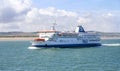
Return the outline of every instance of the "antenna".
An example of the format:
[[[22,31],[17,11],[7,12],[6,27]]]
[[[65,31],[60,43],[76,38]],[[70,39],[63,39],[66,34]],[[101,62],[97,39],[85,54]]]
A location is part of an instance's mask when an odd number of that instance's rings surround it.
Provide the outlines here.
[[[55,30],[55,26],[57,25],[56,22],[56,18],[54,24],[53,22],[52,30]]]

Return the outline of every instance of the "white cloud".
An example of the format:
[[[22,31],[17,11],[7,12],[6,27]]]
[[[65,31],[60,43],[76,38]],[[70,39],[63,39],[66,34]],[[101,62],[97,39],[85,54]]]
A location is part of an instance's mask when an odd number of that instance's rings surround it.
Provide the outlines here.
[[[12,24],[7,24],[1,23],[0,26],[0,32],[4,32],[15,31],[20,31],[18,24],[14,23],[11,25]],[[7,29],[7,30],[6,31],[6,29]]]
[[[25,11],[25,10],[30,8],[31,6],[31,0],[5,0],[6,6],[11,6],[11,8],[12,8],[18,13]]]
[[[85,24],[90,22],[90,19],[89,18],[79,17],[77,21],[77,22],[81,24]]]
[[[82,25],[84,26],[86,30],[92,30],[104,32],[120,32],[120,19],[119,21],[120,15],[120,11],[114,12],[86,12],[80,13],[69,11],[58,9],[54,7],[42,8],[36,8],[32,6],[32,4],[31,0],[3,0],[0,6],[0,31],[12,31],[16,30],[25,31],[37,31],[46,29],[50,29],[50,28],[56,20],[57,25],[56,26],[57,30],[63,30],[61,31],[68,30],[74,30],[77,25]]]
[[[28,25],[31,25],[29,29],[31,32],[31,28],[37,27],[35,28],[37,29],[32,29],[32,31],[35,30],[42,30],[47,28],[50,29],[50,28],[53,24],[55,21],[56,19],[57,24],[57,28],[59,28],[58,30],[62,30],[60,28],[61,27],[65,27],[65,24],[66,25],[70,26],[72,22],[74,24],[76,20],[77,16],[77,13],[73,12],[71,12],[63,10],[56,9],[52,7],[48,7],[50,8],[40,9],[36,8],[32,8],[26,15],[25,19],[25,23]],[[66,27],[68,30],[69,27]],[[66,29],[62,29],[65,30],[66,30]],[[68,22],[69,20],[69,24]],[[59,25],[60,27],[58,27]]]
[[[45,9],[39,9],[39,13],[43,15],[56,16],[77,16],[77,13],[63,10],[56,9],[53,7],[49,7]]]
[[[25,18],[21,18],[21,15],[23,17],[23,15],[25,15],[31,8],[31,1],[29,0],[3,0],[0,6],[0,23],[7,23],[14,22],[18,21],[18,22],[22,19],[23,19]]]
[[[78,19],[78,22],[82,24],[87,30],[94,30],[103,32],[120,32],[119,29],[120,31],[120,28],[117,27],[120,27],[120,23],[119,25],[120,21],[119,20],[120,16],[118,14],[114,13],[109,13],[111,12],[105,13],[101,12],[103,13],[97,13],[95,12],[93,13],[89,16],[87,18],[83,16],[83,17]],[[117,15],[114,15],[115,14]]]

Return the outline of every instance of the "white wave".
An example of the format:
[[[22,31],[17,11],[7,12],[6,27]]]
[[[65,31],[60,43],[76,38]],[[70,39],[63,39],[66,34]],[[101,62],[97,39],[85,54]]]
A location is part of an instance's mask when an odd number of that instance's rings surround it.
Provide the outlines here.
[[[42,48],[34,47],[28,47],[28,49],[40,49]]]
[[[101,44],[104,46],[120,46],[120,43],[116,43],[114,44]]]

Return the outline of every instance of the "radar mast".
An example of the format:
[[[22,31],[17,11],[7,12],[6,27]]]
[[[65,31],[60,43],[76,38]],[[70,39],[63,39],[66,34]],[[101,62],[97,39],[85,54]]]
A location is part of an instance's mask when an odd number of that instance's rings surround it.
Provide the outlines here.
[[[52,30],[56,30],[55,27],[57,24],[56,23],[56,19],[54,23],[53,22]]]

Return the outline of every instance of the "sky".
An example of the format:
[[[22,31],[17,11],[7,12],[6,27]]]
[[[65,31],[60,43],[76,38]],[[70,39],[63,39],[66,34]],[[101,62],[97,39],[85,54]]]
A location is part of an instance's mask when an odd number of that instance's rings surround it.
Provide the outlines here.
[[[118,0],[42,0],[44,1],[38,0],[34,0],[33,4],[34,2],[34,6],[41,8],[52,7],[50,6],[55,7],[59,9],[63,9],[68,10],[78,11],[82,10],[85,11],[100,10],[119,10],[120,8],[120,1]]]
[[[75,31],[73,30],[77,27],[75,26],[82,25],[85,29],[86,31],[90,31],[109,32],[120,32],[120,0],[0,0],[0,32],[20,31],[27,32],[32,32],[49,29],[54,25],[52,24],[56,22],[56,30],[61,31]]]

